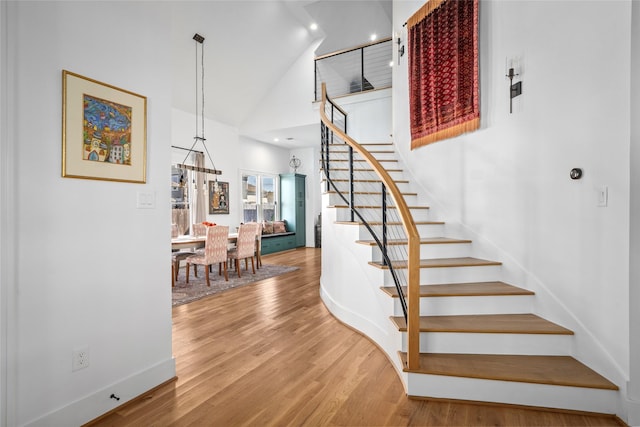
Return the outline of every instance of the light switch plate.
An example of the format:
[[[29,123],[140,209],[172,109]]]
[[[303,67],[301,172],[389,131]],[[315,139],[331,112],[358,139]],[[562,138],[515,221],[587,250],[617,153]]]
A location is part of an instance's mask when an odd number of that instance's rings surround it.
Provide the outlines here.
[[[608,205],[608,186],[600,186],[598,187],[597,188],[597,206],[600,207],[607,207]]]
[[[156,199],[155,192],[137,192],[137,203],[136,207],[139,209],[156,209]]]

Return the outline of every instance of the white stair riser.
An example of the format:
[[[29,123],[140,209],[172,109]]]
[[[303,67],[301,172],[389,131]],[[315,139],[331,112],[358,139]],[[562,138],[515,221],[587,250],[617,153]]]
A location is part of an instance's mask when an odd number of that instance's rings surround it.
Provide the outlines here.
[[[444,244],[421,244],[420,249],[420,259],[446,258],[467,257],[471,256],[471,244],[467,243],[448,243]]]
[[[371,153],[375,159],[380,160],[396,160],[396,156],[394,151],[389,153],[385,152],[374,152],[377,151],[389,151],[394,150],[390,147],[378,148],[366,147],[365,145],[365,149],[375,151]],[[341,150],[330,150],[330,159],[332,156],[339,157],[343,157],[348,156],[348,149],[343,149]],[[354,160],[359,160],[364,158],[358,152],[354,150]]]
[[[355,194],[355,205],[381,205],[381,195],[379,194],[372,195],[366,194]],[[330,203],[332,206],[337,205],[344,205],[347,203],[336,193],[330,193]],[[405,197],[406,203],[413,206],[418,205],[417,196],[415,195],[406,195]],[[349,195],[348,192],[343,194],[348,200]]]
[[[433,375],[414,374],[409,373],[407,379],[407,395],[416,396],[502,403],[542,407],[567,409],[603,413],[616,413],[617,407],[617,391],[560,386],[489,380]]]
[[[522,296],[493,296],[445,297],[422,297],[420,301],[420,314],[425,315],[460,315],[483,314],[523,314],[532,312],[533,295],[524,295]],[[394,302],[394,315],[398,316],[403,314],[399,298],[393,298]]]
[[[369,165],[365,162],[356,162],[353,169],[353,173],[366,177],[376,177],[377,175]],[[349,172],[349,167],[347,162],[339,162],[341,163],[332,164],[329,170],[330,174],[330,177],[348,176]],[[397,162],[382,162],[382,164],[388,174],[397,179],[401,178],[404,172]]]
[[[381,208],[371,209],[366,208],[362,209],[359,209],[360,214],[366,221],[380,221],[381,212]],[[411,211],[414,221],[425,221],[429,220],[429,209],[411,209]],[[341,208],[336,208],[337,210],[336,214],[338,221],[350,221],[350,210],[345,207]],[[388,214],[391,220],[397,217],[397,210],[395,209]]]
[[[470,244],[422,244],[420,247],[420,259],[449,258],[467,257],[470,256]],[[391,259],[399,258],[406,259],[407,245],[390,245],[388,248],[388,253]],[[380,261],[382,258],[382,252],[377,245],[372,246],[372,261]],[[382,242],[380,235],[379,237],[380,241]]]
[[[372,191],[369,189],[373,189],[378,192],[381,188],[381,182],[355,182],[355,191]],[[412,192],[409,182],[396,182],[396,185],[401,192]],[[334,181],[334,183],[338,189],[342,192],[347,192],[349,188],[348,182],[344,181]],[[322,191],[326,191],[326,183],[323,179],[322,184]],[[339,176],[332,176],[332,179],[346,179],[345,177]]]
[[[501,266],[480,266],[476,267],[462,267],[440,268],[420,268],[420,284],[426,284],[457,283],[474,282],[496,281],[501,279]],[[393,286],[391,275],[388,270],[385,270],[385,276],[384,286]]]
[[[450,353],[473,354],[505,354],[528,355],[548,355],[567,356],[572,354],[573,335],[527,334],[470,333],[420,332],[420,353]],[[402,331],[402,351],[407,352],[406,333]]]
[[[416,226],[421,237],[440,237],[444,235],[444,224],[421,224]],[[392,226],[388,226],[388,235],[395,236],[406,236],[403,227],[399,225],[394,225]],[[365,226],[360,226],[360,239],[365,240],[371,239],[371,236]],[[373,228],[376,233],[381,234],[382,230],[382,226],[374,226]]]

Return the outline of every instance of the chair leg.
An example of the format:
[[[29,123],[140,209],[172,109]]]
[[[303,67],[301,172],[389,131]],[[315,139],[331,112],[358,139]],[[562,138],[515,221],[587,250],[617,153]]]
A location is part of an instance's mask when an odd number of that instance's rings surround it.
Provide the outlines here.
[[[224,263],[224,273],[225,281],[228,281],[228,269],[227,271],[228,266],[226,260]]]
[[[209,274],[209,270],[208,266],[205,265],[205,275],[207,286],[211,287],[210,286]]]
[[[172,262],[172,269],[171,273],[172,277],[172,287],[175,287],[175,282],[176,278],[175,273],[175,266]]]
[[[248,260],[249,259],[245,258],[245,270],[248,270]]]
[[[255,275],[255,270],[254,259],[252,255],[251,259],[252,269],[253,274]]]
[[[186,282],[188,285],[189,281],[189,273],[190,263],[187,262],[186,265]],[[194,267],[195,269],[195,266]]]
[[[239,279],[241,277],[240,264],[238,259],[235,260],[236,271],[238,275]]]

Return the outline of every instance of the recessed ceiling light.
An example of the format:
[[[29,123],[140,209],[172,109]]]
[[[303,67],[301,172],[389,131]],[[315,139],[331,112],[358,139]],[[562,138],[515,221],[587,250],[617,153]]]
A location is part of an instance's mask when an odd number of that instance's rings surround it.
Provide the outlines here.
[[[377,38],[377,34],[373,33],[375,34],[371,34],[370,39],[371,41],[375,41]]]
[[[311,23],[309,28],[313,31],[317,30],[318,29],[318,25],[314,22],[315,23]]]
[[[389,64],[390,67],[393,67],[393,61],[390,61]]]
[[[279,142],[279,138],[274,138],[273,141],[275,142]]]

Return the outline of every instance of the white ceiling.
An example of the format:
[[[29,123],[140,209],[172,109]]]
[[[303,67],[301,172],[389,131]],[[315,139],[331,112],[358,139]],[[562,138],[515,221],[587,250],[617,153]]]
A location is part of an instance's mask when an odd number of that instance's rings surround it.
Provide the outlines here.
[[[210,0],[206,1],[184,1],[171,3],[173,18],[171,55],[173,66],[173,107],[195,114],[197,98],[202,96],[200,90],[196,93],[196,78],[201,85],[200,77],[196,73],[200,66],[200,47],[196,52],[195,32],[204,37],[205,103],[204,112],[207,117],[237,128],[242,135],[242,124],[256,108],[294,62],[314,43],[322,42],[316,51],[317,55],[367,43],[370,34],[377,33],[380,39],[391,35],[391,0]],[[273,129],[263,134],[253,132],[250,137],[287,148],[306,146],[318,140],[319,126],[293,126],[277,132],[292,139],[273,142]],[[310,22],[317,22],[319,29],[313,32],[309,29]]]

